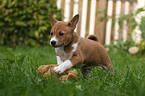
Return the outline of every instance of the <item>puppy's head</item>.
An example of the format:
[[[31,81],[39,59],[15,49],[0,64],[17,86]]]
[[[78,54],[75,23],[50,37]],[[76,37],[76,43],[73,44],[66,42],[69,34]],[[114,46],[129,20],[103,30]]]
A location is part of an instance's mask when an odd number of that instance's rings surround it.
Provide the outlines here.
[[[49,38],[50,37],[51,38],[50,43],[51,46],[56,47],[63,47],[68,45],[71,41],[73,37],[73,33],[75,28],[76,28],[76,25],[79,19],[79,15],[78,14],[73,17],[69,22],[58,21],[52,17],[52,15],[48,13],[49,18],[52,24],[52,28],[50,34]]]

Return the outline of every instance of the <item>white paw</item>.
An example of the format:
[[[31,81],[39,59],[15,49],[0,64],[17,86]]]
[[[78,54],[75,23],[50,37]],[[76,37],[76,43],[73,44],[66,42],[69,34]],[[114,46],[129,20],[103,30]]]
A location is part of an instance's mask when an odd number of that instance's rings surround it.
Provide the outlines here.
[[[65,71],[62,67],[58,66],[53,68],[55,69],[54,70],[55,72],[60,74],[64,72]]]

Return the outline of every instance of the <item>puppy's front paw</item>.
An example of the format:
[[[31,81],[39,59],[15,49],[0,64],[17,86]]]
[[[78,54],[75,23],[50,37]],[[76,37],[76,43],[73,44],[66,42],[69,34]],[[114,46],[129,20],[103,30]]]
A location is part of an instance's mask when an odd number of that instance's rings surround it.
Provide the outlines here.
[[[54,70],[55,72],[60,74],[64,72],[65,71],[62,67],[58,66],[53,68],[55,69]]]

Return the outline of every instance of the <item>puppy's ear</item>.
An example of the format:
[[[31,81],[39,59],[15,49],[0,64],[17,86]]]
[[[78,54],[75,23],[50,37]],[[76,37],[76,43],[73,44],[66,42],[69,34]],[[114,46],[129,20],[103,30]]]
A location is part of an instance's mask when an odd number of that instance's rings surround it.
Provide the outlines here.
[[[52,24],[52,27],[57,21],[57,20],[53,18],[53,17],[49,12],[48,14],[49,18]]]
[[[69,21],[68,25],[69,27],[73,27],[74,30],[79,19],[79,14],[78,14],[76,15]]]

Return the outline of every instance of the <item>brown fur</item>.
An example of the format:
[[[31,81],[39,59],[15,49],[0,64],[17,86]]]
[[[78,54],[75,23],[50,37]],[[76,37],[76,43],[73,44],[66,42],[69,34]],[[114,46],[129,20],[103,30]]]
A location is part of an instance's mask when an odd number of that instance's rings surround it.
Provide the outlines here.
[[[73,49],[72,45],[77,42],[78,42],[78,46],[76,51],[73,54],[70,60],[74,66],[77,66],[82,65],[81,70],[84,75],[86,75],[87,71],[92,67],[97,66],[101,66],[106,69],[109,70],[111,70],[112,75],[113,73],[113,69],[111,61],[109,56],[107,52],[101,43],[97,42],[100,40],[96,37],[96,41],[90,40],[89,39],[92,39],[88,37],[88,39],[84,38],[81,37],[75,32],[74,31],[75,28],[79,18],[79,15],[74,16],[70,21],[71,22],[65,23],[67,22],[59,21],[55,22],[53,18],[50,14],[48,14],[50,19],[52,23],[54,23],[51,30],[51,33],[53,33],[53,35],[49,37],[56,35],[57,39],[59,40],[59,44],[63,44],[62,47],[64,47],[64,51],[67,53],[71,52]],[[63,36],[59,36],[60,31],[61,32],[65,34]],[[94,35],[90,36],[93,37],[93,36]]]
[[[92,40],[100,42],[99,38],[95,35],[89,35],[85,38]]]

